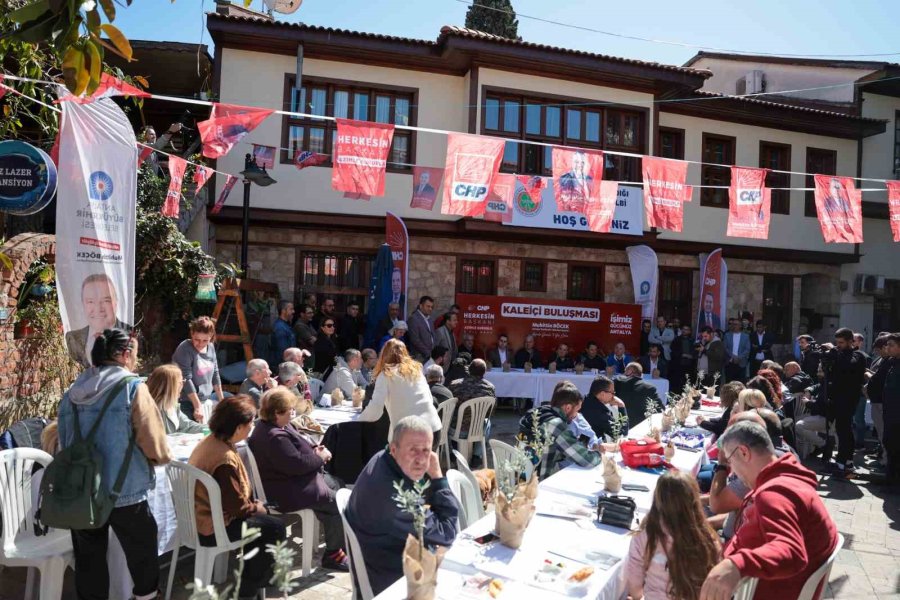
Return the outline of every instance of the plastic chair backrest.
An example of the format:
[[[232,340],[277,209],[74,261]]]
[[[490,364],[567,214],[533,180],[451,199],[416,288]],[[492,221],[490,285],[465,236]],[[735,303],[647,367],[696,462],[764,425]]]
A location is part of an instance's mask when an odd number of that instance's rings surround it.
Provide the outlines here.
[[[322,380],[315,378],[308,378],[309,389],[313,403],[317,403],[321,397],[324,386],[324,382]]]
[[[452,418],[455,406],[457,402],[457,398],[451,398],[440,403],[437,408],[437,412],[442,424],[440,440],[439,443],[442,445],[448,443],[448,437]]]
[[[32,471],[35,463],[46,466],[52,462],[53,457],[41,450],[31,448],[18,448],[0,451],[0,516],[2,516],[2,546],[0,546],[0,556],[15,549],[17,536],[23,531],[29,536],[33,531],[33,516]]]
[[[351,494],[351,490],[343,488],[336,492],[335,500],[344,526],[345,542],[350,560],[353,577],[362,597],[362,600],[371,600],[374,596],[369,580],[362,551],[356,536],[346,517],[346,510]]]
[[[254,494],[257,499],[264,504],[268,502],[261,479],[258,466],[253,453],[248,443],[241,457],[244,462],[251,480],[251,485]]]
[[[479,488],[473,488],[472,484],[466,476],[459,471],[450,468],[446,473],[449,485],[461,508],[460,521],[460,530],[466,529],[478,520],[484,516],[484,512]]]
[[[827,581],[835,561],[836,557],[844,545],[844,537],[838,533],[838,540],[835,548],[830,556],[816,571],[812,573],[805,583],[798,597],[798,600],[812,600],[816,597],[816,593],[819,589],[820,584],[822,584],[822,589]],[[817,597],[821,598],[822,592]]]
[[[758,578],[752,577],[746,577],[741,579],[732,597],[733,600],[753,600],[758,582]]]
[[[230,542],[225,527],[220,487],[212,476],[189,464],[177,461],[172,461],[165,467],[172,491],[173,504],[176,515],[179,539],[181,544],[194,548],[200,545],[197,527],[195,500],[196,485],[202,485],[206,488],[209,499],[214,531],[216,546],[225,546]]]
[[[477,479],[470,468],[466,459],[459,451],[453,449],[453,453],[456,459],[457,468],[461,473],[467,477],[474,488],[480,491],[480,486]]]
[[[517,451],[516,448],[499,440],[491,439],[489,442],[491,449],[493,461],[493,467],[495,470],[495,475],[498,475],[497,471],[500,465],[505,461],[511,459],[513,453]],[[534,467],[532,463],[528,460],[525,470],[522,474],[526,480],[530,479],[533,472]]]
[[[459,429],[465,421],[466,412],[471,412],[467,441],[469,443],[479,442],[484,440],[484,422],[489,412],[497,400],[494,397],[486,396],[467,400],[461,404],[458,412],[457,429],[457,434],[460,434]]]

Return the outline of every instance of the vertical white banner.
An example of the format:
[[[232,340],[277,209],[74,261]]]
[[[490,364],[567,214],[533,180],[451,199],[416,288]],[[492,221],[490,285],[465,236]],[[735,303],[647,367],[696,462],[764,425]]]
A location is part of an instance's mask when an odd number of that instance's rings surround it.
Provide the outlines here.
[[[63,110],[60,140],[59,189],[57,199],[56,232],[56,274],[60,308],[68,350],[73,359],[86,366],[90,364],[90,353],[95,337],[106,328],[130,329],[134,321],[135,223],[138,149],[132,128],[124,112],[110,99],[101,99],[84,104],[68,101],[59,103]]]
[[[626,247],[632,277],[635,303],[642,305],[642,318],[654,320],[656,313],[656,305],[658,282],[658,259],[654,250],[646,245]]]

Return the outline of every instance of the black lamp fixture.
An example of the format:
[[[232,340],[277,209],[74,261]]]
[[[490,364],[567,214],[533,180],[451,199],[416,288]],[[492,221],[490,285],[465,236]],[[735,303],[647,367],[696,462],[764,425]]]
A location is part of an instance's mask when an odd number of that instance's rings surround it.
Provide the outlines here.
[[[249,232],[250,210],[250,191],[251,183],[265,187],[277,182],[267,173],[266,168],[258,166],[252,155],[248,153],[245,157],[245,169],[239,173],[242,176],[244,185],[242,229],[241,254],[241,267],[245,277],[248,277],[248,248]]]

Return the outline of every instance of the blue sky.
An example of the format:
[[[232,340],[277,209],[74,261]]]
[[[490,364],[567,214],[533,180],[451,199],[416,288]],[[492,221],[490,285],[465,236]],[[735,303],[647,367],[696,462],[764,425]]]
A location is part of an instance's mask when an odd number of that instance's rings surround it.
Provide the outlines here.
[[[896,53],[891,56],[860,59],[900,62],[900,43],[895,30],[900,18],[900,3],[895,0],[742,0],[691,1],[653,0],[628,1],[586,0],[512,0],[517,13],[629,35],[742,51],[802,54],[859,54]],[[306,0],[293,15],[280,15],[281,20],[434,40],[443,24],[463,25],[467,6],[458,0]],[[191,42],[212,44],[204,23],[203,11],[214,11],[214,0],[135,0],[130,7],[120,9],[116,23],[130,39]],[[680,65],[698,50],[693,48],[621,39],[533,20],[522,16],[519,20],[519,33],[525,41]],[[263,0],[254,0],[251,8],[260,9]]]

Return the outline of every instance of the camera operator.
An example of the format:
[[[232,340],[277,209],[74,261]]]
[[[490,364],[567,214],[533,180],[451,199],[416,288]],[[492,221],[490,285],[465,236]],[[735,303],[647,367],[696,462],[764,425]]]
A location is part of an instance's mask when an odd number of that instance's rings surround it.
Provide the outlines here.
[[[798,336],[797,340],[801,355],[800,362],[801,370],[814,379],[817,373],[822,354],[822,347],[816,343],[812,336],[805,334]]]
[[[821,358],[828,384],[829,417],[834,419],[839,448],[834,466],[836,475],[850,476],[854,474],[853,458],[855,449],[852,419],[861,397],[862,386],[865,382],[866,368],[866,358],[863,353],[853,348],[853,332],[846,328],[840,328],[835,333],[835,344],[823,344]]]
[[[179,121],[172,123],[166,132],[158,138],[155,129],[151,126],[145,127],[143,133],[143,142],[151,146],[157,150],[164,150],[171,140],[173,136],[182,130],[183,124]],[[158,154],[155,151],[150,153],[145,162],[156,176],[161,177],[168,176],[162,167]],[[166,160],[161,161],[166,163]]]

